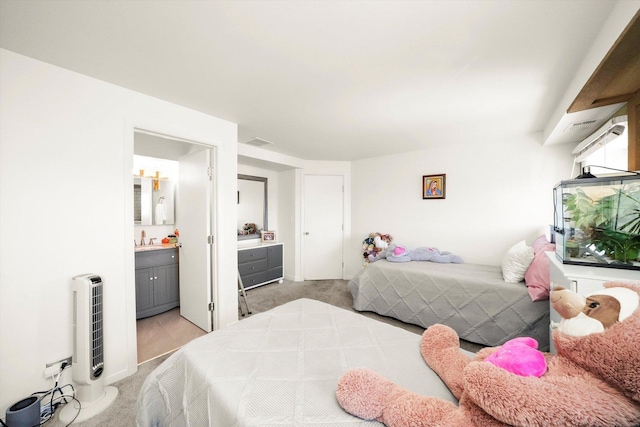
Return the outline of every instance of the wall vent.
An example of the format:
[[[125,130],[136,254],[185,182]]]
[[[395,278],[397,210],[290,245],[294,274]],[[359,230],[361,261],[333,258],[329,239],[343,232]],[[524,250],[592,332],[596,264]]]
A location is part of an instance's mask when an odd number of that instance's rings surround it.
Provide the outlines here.
[[[585,121],[574,123],[568,125],[563,132],[564,133],[583,132],[581,131],[589,130],[594,127],[597,122],[597,120],[589,120]]]
[[[273,144],[273,143],[260,138],[255,137],[245,142],[244,143],[248,145],[257,146],[255,147],[260,147]]]

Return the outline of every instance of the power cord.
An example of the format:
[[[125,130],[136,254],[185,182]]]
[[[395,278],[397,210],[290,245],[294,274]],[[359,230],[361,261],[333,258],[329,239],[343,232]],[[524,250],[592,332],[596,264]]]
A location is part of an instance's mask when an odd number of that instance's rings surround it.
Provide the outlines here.
[[[63,362],[58,373],[51,375],[51,379],[54,381],[54,385],[51,389],[32,393],[32,395],[39,395],[41,402],[46,396],[50,396],[49,402],[42,407],[40,413],[40,422],[36,427],[40,426],[52,419],[59,406],[75,400],[78,404],[78,412],[75,417],[71,420],[67,426],[73,423],[80,413],[81,407],[81,403],[75,396],[75,389],[72,384],[68,384],[61,386],[59,386],[60,379],[64,370],[69,366],[67,362]],[[64,388],[71,388],[70,393],[65,393]]]
[[[81,410],[81,403],[75,396],[75,389],[72,384],[68,384],[61,386],[58,385],[63,372],[68,366],[68,362],[63,362],[58,373],[56,375],[52,374],[50,378],[54,381],[54,385],[51,389],[43,391],[38,391],[31,394],[31,396],[39,395],[40,402],[47,396],[51,395],[49,402],[40,410],[40,422],[32,427],[39,427],[52,419],[58,407],[73,401],[77,402],[78,406],[78,411],[74,418],[67,424],[67,427],[73,423],[79,415]],[[0,420],[0,424],[4,427],[11,427],[1,419]],[[68,387],[72,390],[69,395],[62,390]],[[59,395],[56,397],[57,392]]]

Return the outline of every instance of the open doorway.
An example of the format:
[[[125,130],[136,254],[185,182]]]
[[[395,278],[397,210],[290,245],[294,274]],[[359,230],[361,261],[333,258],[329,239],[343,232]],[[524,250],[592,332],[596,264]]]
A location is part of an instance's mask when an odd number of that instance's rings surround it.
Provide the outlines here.
[[[194,235],[203,236],[210,231],[213,222],[211,204],[213,199],[211,165],[214,150],[210,147],[153,133],[135,130],[134,135],[134,232],[136,284],[136,319],[138,363],[163,355],[210,331],[212,327],[211,315],[200,302],[204,299],[212,302],[213,290],[212,246],[188,243],[186,252],[182,247],[181,227],[185,232],[184,240],[189,241]],[[199,199],[200,205],[194,206],[193,199]]]

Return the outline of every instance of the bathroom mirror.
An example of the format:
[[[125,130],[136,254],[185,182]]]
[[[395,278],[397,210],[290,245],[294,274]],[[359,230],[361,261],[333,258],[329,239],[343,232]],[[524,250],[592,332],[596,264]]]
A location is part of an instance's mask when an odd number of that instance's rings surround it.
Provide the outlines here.
[[[261,230],[268,230],[267,182],[267,178],[248,175],[237,174],[238,184],[237,205],[238,203],[237,228],[238,240],[259,239]]]
[[[134,177],[134,224],[139,225],[175,225],[175,183],[170,180],[147,177]]]

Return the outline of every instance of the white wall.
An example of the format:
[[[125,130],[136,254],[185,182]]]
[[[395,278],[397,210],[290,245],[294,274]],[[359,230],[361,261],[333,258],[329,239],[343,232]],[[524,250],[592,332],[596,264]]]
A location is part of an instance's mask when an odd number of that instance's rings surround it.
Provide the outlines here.
[[[218,327],[237,320],[236,255],[235,246],[237,125],[0,49],[0,256],[0,415],[8,406],[38,390],[49,388],[53,384],[43,376],[45,364],[72,354],[72,295],[70,289],[73,275],[97,272],[105,282],[105,377],[108,384],[136,372],[133,199],[132,183],[133,128],[138,127],[216,146],[218,180],[234,185],[218,185],[216,218],[219,228],[217,258],[219,287],[216,312]],[[71,380],[67,370],[62,382]]]
[[[462,144],[442,138],[438,146],[432,149],[352,162],[352,238],[348,245],[346,259],[348,275],[354,275],[362,266],[362,241],[372,232],[390,233],[394,242],[410,247],[431,246],[458,254],[471,263],[499,265],[504,254],[518,240],[526,239],[528,243],[547,230],[553,220],[552,187],[562,179],[569,179],[572,165],[571,146],[561,145],[542,147],[539,134],[506,138],[501,142],[477,140],[472,144]],[[423,200],[421,193],[422,175],[446,173],[446,199]]]
[[[290,169],[279,173],[279,222],[277,240],[284,243],[283,256],[284,277],[289,280],[297,281],[301,280],[300,253],[301,232],[300,197],[301,169]]]

